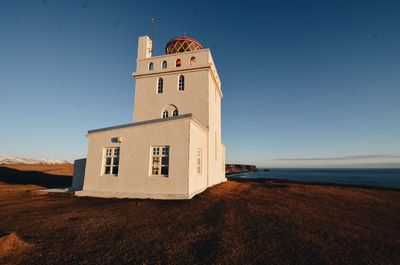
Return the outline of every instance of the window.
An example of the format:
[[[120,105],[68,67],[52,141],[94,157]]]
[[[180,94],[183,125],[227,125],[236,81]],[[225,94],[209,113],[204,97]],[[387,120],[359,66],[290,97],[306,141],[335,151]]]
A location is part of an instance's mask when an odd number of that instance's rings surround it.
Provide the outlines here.
[[[112,175],[116,176],[118,175],[119,165],[119,160],[120,148],[118,147],[114,147],[116,148],[106,148],[105,150],[104,169],[104,174],[107,175]]]
[[[157,93],[163,93],[163,79],[161,78],[158,79],[157,89]]]
[[[178,90],[180,91],[184,91],[185,79],[183,75],[181,75],[180,77],[179,75]]]
[[[162,115],[162,118],[168,118],[169,114],[168,116],[168,111],[165,110]]]
[[[217,160],[217,134],[215,131],[215,160]]]
[[[190,62],[190,66],[194,65],[196,62],[196,58],[195,57],[191,57]]]
[[[152,155],[151,164],[152,162],[151,169],[151,175],[154,176],[161,176],[168,177],[169,171],[169,146],[155,146],[157,147],[152,147]]]
[[[161,111],[161,116],[162,118],[166,118],[171,117],[178,116],[179,114],[177,107],[175,105],[169,104],[170,105],[166,105]]]
[[[198,148],[197,151],[196,166],[196,170],[198,176],[199,174],[199,177],[202,173],[202,152],[200,148]]]
[[[151,72],[154,68],[154,65],[151,61],[149,65],[149,69]]]
[[[181,59],[177,59],[176,62],[176,67],[180,67],[181,65]]]
[[[165,61],[163,61],[162,65],[162,69],[166,69],[167,67],[167,62]]]

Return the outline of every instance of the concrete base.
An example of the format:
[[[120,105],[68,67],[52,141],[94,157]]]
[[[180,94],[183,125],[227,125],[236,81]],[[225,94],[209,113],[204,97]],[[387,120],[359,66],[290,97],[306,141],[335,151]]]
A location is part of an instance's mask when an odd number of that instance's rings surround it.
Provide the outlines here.
[[[113,198],[120,198],[143,199],[151,199],[174,200],[184,200],[193,198],[196,195],[204,191],[206,188],[200,190],[190,194],[157,194],[135,193],[118,192],[96,191],[92,191],[88,190],[76,191],[74,194],[79,197],[90,197]]]
[[[54,188],[50,189],[36,190],[35,190],[32,192],[37,192],[45,194],[52,193],[68,193],[73,192],[69,189],[71,188]]]

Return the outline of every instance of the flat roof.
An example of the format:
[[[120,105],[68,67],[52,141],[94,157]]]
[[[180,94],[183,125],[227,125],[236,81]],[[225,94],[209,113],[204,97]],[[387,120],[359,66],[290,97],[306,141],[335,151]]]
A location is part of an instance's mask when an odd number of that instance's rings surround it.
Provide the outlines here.
[[[150,120],[125,124],[114,126],[101,128],[97,129],[89,130],[88,133],[89,134],[93,133],[106,131],[131,127],[146,125],[157,123],[170,121],[175,120],[190,118],[197,122],[200,126],[207,130],[206,127],[197,120],[192,113],[187,113],[189,114],[185,114],[166,118],[161,118]]]

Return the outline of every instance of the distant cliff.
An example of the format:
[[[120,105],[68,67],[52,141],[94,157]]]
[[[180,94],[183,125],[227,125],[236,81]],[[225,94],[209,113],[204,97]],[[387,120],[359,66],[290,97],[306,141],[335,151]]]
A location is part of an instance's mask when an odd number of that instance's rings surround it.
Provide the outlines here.
[[[226,164],[225,167],[226,173],[227,175],[231,174],[247,172],[253,172],[257,171],[257,169],[255,165],[251,165],[233,164]]]

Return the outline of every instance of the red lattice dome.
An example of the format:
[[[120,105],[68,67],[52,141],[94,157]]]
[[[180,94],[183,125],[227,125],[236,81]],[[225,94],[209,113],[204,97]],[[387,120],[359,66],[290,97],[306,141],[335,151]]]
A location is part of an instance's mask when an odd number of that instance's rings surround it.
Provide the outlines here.
[[[202,45],[196,40],[185,36],[183,37],[178,37],[173,39],[168,42],[165,48],[166,53],[169,54],[181,53],[183,52],[194,51],[203,49]]]

